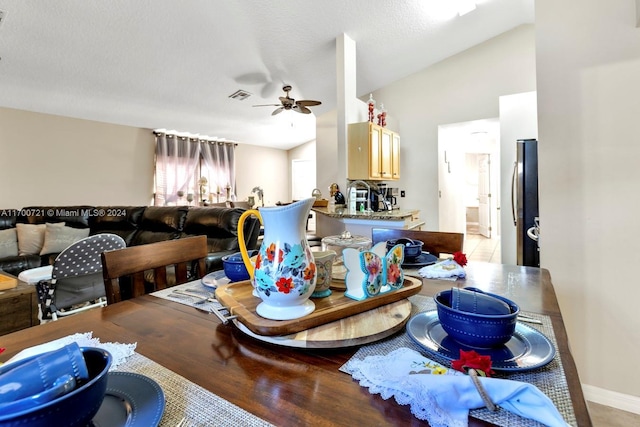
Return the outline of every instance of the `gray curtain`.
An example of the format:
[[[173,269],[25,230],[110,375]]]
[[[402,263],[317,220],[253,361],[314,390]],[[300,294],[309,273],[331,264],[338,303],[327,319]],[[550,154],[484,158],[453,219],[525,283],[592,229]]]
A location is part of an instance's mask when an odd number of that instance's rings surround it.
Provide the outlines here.
[[[187,199],[183,197],[179,201],[178,191],[183,191],[185,196],[189,193],[197,194],[196,173],[198,168],[200,156],[200,145],[197,139],[185,137],[174,134],[156,132],[155,192],[154,205],[163,206],[170,204],[177,204]]]
[[[201,155],[204,161],[204,166],[202,170],[202,175],[207,179],[208,183],[209,193],[213,193],[214,202],[218,199],[217,194],[220,194],[221,200],[227,201],[226,196],[227,187],[229,190],[229,200],[236,200],[235,161],[235,143],[220,142],[216,141],[200,140],[200,148]]]

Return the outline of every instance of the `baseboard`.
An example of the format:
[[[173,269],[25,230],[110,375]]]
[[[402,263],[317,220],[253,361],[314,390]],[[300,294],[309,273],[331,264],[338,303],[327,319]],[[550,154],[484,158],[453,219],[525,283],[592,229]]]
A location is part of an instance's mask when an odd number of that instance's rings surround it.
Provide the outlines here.
[[[620,393],[589,385],[583,384],[582,386],[584,395],[586,400],[636,414],[640,414],[640,397]]]

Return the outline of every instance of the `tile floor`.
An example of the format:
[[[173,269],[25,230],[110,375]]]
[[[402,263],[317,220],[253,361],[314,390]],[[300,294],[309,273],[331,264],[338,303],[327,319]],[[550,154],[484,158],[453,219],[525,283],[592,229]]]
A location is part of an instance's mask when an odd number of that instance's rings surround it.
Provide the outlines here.
[[[592,421],[594,427],[617,427],[640,426],[640,415],[622,410],[588,401],[587,404],[591,415]],[[482,261],[496,263],[501,263],[501,256],[500,239],[489,239],[478,234],[473,234],[473,230],[469,230],[465,236],[464,251],[469,261]]]
[[[501,254],[500,239],[496,238],[490,239],[478,234],[466,233],[464,243],[464,251],[469,261],[482,261],[496,263],[501,263]]]

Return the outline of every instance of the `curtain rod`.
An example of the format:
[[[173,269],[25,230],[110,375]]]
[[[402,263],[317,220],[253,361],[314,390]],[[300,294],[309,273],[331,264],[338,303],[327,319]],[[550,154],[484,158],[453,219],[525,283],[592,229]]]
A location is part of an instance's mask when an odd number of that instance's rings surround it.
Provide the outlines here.
[[[181,134],[177,132],[166,131],[162,130],[153,130],[152,133],[157,136],[165,135],[169,138],[175,137],[180,138],[183,140],[189,139],[191,141],[199,141],[212,143],[223,144],[228,144],[236,146],[239,144],[233,141],[221,140],[214,139],[207,137],[201,137],[196,135],[188,134]]]

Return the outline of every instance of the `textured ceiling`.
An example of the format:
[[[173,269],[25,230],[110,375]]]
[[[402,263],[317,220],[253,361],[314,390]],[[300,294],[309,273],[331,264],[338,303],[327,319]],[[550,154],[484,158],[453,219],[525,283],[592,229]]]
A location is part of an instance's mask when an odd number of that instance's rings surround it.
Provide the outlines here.
[[[277,103],[283,83],[292,84],[292,98],[320,100],[322,105],[311,108],[317,115],[336,108],[336,37],[344,32],[355,41],[357,53],[357,94],[361,97],[443,59],[534,19],[534,0],[477,0],[477,10],[460,17],[451,10],[452,0],[316,0],[109,0],[0,0],[4,18],[0,24],[0,106],[152,129],[163,128],[222,138],[238,142],[287,149],[315,138],[315,116],[288,112],[271,117],[272,107],[255,107],[251,105]],[[240,88],[253,94],[243,102],[227,97]]]

